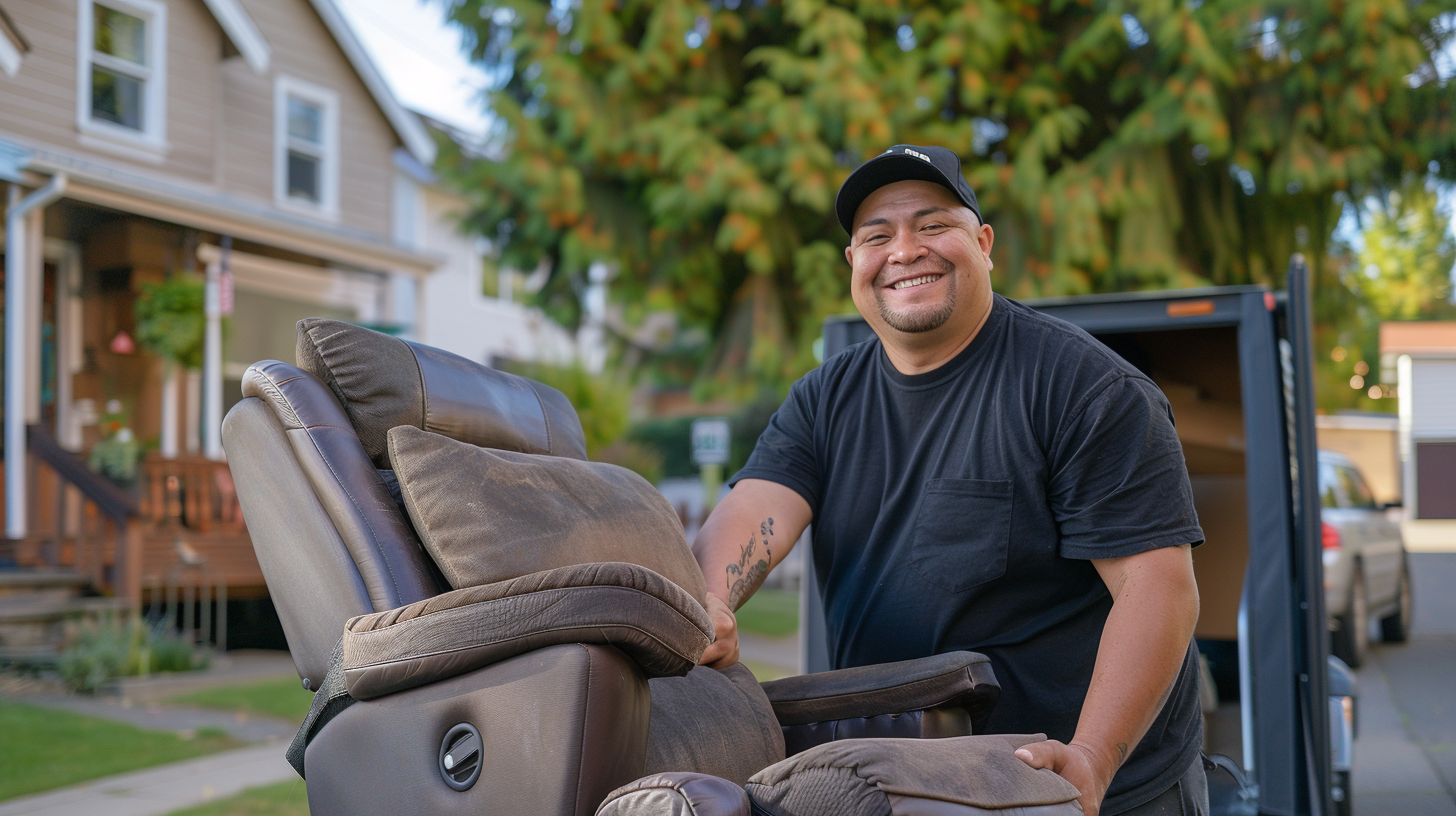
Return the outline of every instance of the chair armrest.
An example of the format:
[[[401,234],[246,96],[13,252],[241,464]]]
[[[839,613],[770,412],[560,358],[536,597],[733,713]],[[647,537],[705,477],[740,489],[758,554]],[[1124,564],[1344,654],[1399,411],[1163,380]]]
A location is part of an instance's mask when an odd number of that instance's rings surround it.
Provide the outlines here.
[[[953,652],[924,658],[792,677],[761,683],[784,732],[789,755],[834,739],[873,737],[949,737],[981,732],[1001,692],[988,658],[973,652]]]
[[[358,700],[372,699],[462,674],[528,651],[563,643],[612,645],[632,659],[647,677],[686,675],[714,636],[708,613],[685,591],[653,571],[632,564],[604,562],[554,569],[488,585],[457,590],[399,608],[349,619],[340,644],[339,667],[349,695]]]

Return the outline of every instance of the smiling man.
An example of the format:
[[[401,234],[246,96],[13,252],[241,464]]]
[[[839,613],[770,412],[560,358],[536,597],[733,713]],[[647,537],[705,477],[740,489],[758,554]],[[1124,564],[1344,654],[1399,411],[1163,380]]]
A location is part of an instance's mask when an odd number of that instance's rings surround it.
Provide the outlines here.
[[[694,543],[718,636],[702,662],[720,666],[737,661],[736,611],[813,521],[813,561],[821,582],[831,658],[836,668],[872,664],[959,650],[980,651],[990,657],[1003,692],[989,725],[999,733],[1047,733],[1049,739],[1017,751],[1027,764],[1053,770],[1077,786],[1087,814],[1207,814],[1207,792],[1199,752],[1203,734],[1192,633],[1199,607],[1189,548],[1203,541],[1168,403],[1150,380],[1082,331],[991,292],[993,229],[984,222],[955,155],[944,148],[900,145],[865,163],[846,179],[835,206],[847,233],[852,297],[877,338],[847,349],[797,382]]]

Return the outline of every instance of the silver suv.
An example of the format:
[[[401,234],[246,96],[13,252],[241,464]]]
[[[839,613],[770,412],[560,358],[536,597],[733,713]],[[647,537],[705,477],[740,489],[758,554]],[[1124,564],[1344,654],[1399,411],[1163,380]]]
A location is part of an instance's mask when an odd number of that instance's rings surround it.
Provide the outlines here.
[[[1387,508],[1376,501],[1360,473],[1346,456],[1328,451],[1318,451],[1318,483],[1320,492],[1325,596],[1331,634],[1331,652],[1353,668],[1361,666],[1370,641],[1371,618],[1379,619],[1381,639],[1386,642],[1402,642],[1407,639],[1412,611],[1411,581],[1400,526],[1387,515]]]

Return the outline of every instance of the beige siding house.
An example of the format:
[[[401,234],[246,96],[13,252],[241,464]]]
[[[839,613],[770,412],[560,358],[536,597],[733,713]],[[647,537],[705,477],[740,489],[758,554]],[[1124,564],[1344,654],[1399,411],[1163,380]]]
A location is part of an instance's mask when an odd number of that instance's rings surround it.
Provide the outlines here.
[[[4,541],[0,543],[0,570],[28,567],[75,570],[94,587],[134,603],[177,575],[179,560],[240,593],[263,591],[222,458],[219,434],[221,415],[239,397],[241,372],[259,358],[292,359],[294,320],[323,314],[414,336],[485,361],[494,356],[561,359],[574,353],[572,338],[482,294],[485,258],[477,244],[452,228],[456,205],[429,174],[437,138],[394,98],[331,0],[0,0],[0,200],[7,214],[0,250],[4,257]],[[200,369],[173,365],[137,346],[136,301],[146,287],[187,275],[205,282],[205,340]],[[468,327],[446,326],[493,310],[528,334],[482,344]],[[76,465],[100,445],[114,460],[97,465],[114,478],[105,480]],[[140,444],[149,450],[128,479],[125,466]]]

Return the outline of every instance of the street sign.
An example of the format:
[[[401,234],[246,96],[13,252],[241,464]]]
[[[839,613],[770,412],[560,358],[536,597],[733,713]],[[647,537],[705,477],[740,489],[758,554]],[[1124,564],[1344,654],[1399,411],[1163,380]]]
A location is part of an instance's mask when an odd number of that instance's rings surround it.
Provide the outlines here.
[[[691,441],[692,457],[695,464],[702,465],[724,465],[728,463],[730,446],[730,426],[728,420],[721,418],[694,419],[691,426]]]

